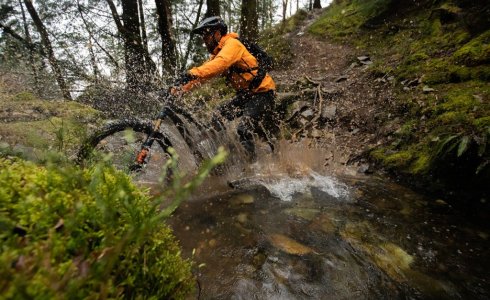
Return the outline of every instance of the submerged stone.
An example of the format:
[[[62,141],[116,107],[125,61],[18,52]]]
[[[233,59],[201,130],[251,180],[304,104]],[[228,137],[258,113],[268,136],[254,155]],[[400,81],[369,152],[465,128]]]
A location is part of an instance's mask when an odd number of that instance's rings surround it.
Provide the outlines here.
[[[247,218],[248,218],[246,213],[242,213],[238,214],[236,218],[238,222],[242,223],[242,224],[247,222]]]
[[[235,196],[230,200],[230,203],[233,205],[247,204],[251,204],[254,203],[254,196],[253,196],[249,194],[239,194]]]
[[[373,251],[369,254],[373,256],[373,257],[377,266],[388,274],[392,278],[399,282],[402,282],[406,280],[405,276],[403,272],[410,269],[410,265],[412,264],[414,260],[412,256],[408,254],[405,250],[394,244],[390,243],[386,243],[377,247],[367,247],[367,249],[372,250],[381,249],[381,251]]]
[[[311,225],[310,226],[311,229],[318,229],[325,233],[330,234],[335,233],[337,229],[337,227],[331,215],[323,214],[316,216]]]
[[[306,208],[289,208],[291,209],[286,209],[285,208],[284,213],[288,215],[292,215],[309,221],[313,220],[318,213],[319,215],[320,210],[316,209]]]
[[[279,249],[289,254],[296,255],[306,255],[315,252],[310,248],[284,235],[280,234],[273,234],[268,237],[269,240],[274,247]]]

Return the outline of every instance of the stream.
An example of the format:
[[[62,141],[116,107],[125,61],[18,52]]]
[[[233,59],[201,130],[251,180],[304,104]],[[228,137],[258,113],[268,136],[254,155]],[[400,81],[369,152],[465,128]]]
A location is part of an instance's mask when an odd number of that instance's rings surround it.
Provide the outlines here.
[[[235,149],[219,172],[214,173],[194,194],[177,209],[168,221],[181,245],[183,256],[193,261],[197,284],[196,294],[189,299],[490,299],[490,258],[488,226],[480,227],[467,216],[441,199],[434,199],[417,193],[385,178],[359,174],[346,168],[326,167],[324,156],[326,149],[321,147],[309,147],[310,142],[299,143],[279,142],[274,152],[258,147],[258,159],[252,163],[243,158],[230,136],[223,136],[224,140]],[[183,142],[174,145],[181,158],[181,167],[190,169],[197,164]],[[158,183],[150,183],[162,171],[158,167],[139,179],[140,183],[150,186],[153,194],[158,195]],[[222,141],[215,139],[210,143],[200,143],[201,152],[211,154]],[[154,158],[158,161],[159,154],[155,153]]]
[[[182,204],[169,221],[183,249],[183,256],[193,260],[199,288],[192,298],[207,299],[483,299],[490,299],[488,231],[469,224],[468,219],[442,200],[429,198],[380,177],[360,175],[331,175],[303,167],[291,173],[291,166],[284,172],[254,172],[233,182],[234,188],[228,188],[221,178],[211,178],[193,198]]]

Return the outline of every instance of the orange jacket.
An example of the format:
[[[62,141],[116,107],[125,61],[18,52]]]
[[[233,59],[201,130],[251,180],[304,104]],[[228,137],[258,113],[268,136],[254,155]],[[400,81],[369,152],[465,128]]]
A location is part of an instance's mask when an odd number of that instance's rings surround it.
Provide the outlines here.
[[[203,83],[209,79],[220,75],[229,76],[231,86],[237,90],[248,90],[250,82],[256,74],[258,70],[253,70],[251,75],[249,72],[240,73],[230,72],[229,68],[233,66],[245,70],[252,68],[256,68],[258,64],[256,59],[237,38],[239,36],[235,33],[228,33],[221,38],[210,59],[198,67],[192,68],[189,73],[198,78],[190,82],[183,86],[183,91],[188,91],[199,84]],[[272,78],[267,74],[260,85],[255,89],[251,91],[254,93],[258,93],[275,90],[275,84]]]

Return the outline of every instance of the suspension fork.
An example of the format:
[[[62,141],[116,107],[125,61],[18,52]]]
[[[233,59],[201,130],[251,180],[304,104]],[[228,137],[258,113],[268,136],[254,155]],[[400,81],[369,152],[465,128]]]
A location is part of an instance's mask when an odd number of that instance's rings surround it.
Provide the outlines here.
[[[153,126],[153,127],[152,131],[148,135],[145,140],[141,147],[141,148],[136,158],[136,163],[139,165],[143,165],[145,162],[154,141],[155,141],[154,137],[157,132],[159,132],[162,123],[165,118],[168,114],[168,108],[164,108],[160,113],[157,118]]]

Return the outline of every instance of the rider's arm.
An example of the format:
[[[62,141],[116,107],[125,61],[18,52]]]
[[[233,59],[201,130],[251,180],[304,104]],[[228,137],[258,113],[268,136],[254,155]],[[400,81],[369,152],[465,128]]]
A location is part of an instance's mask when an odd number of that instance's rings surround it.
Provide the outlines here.
[[[235,63],[241,59],[246,49],[239,41],[233,38],[229,38],[224,44],[220,51],[208,61],[202,64],[201,66],[192,68],[188,73],[197,79],[195,79],[182,86],[182,90],[186,92],[212,78],[222,74]]]
[[[220,75],[226,71],[230,67],[234,64],[241,59],[245,51],[244,45],[243,47],[237,39],[231,38],[224,43],[222,48],[216,55],[213,59],[206,62],[198,67],[192,68],[189,72],[190,74],[196,76],[197,78],[208,79]]]

